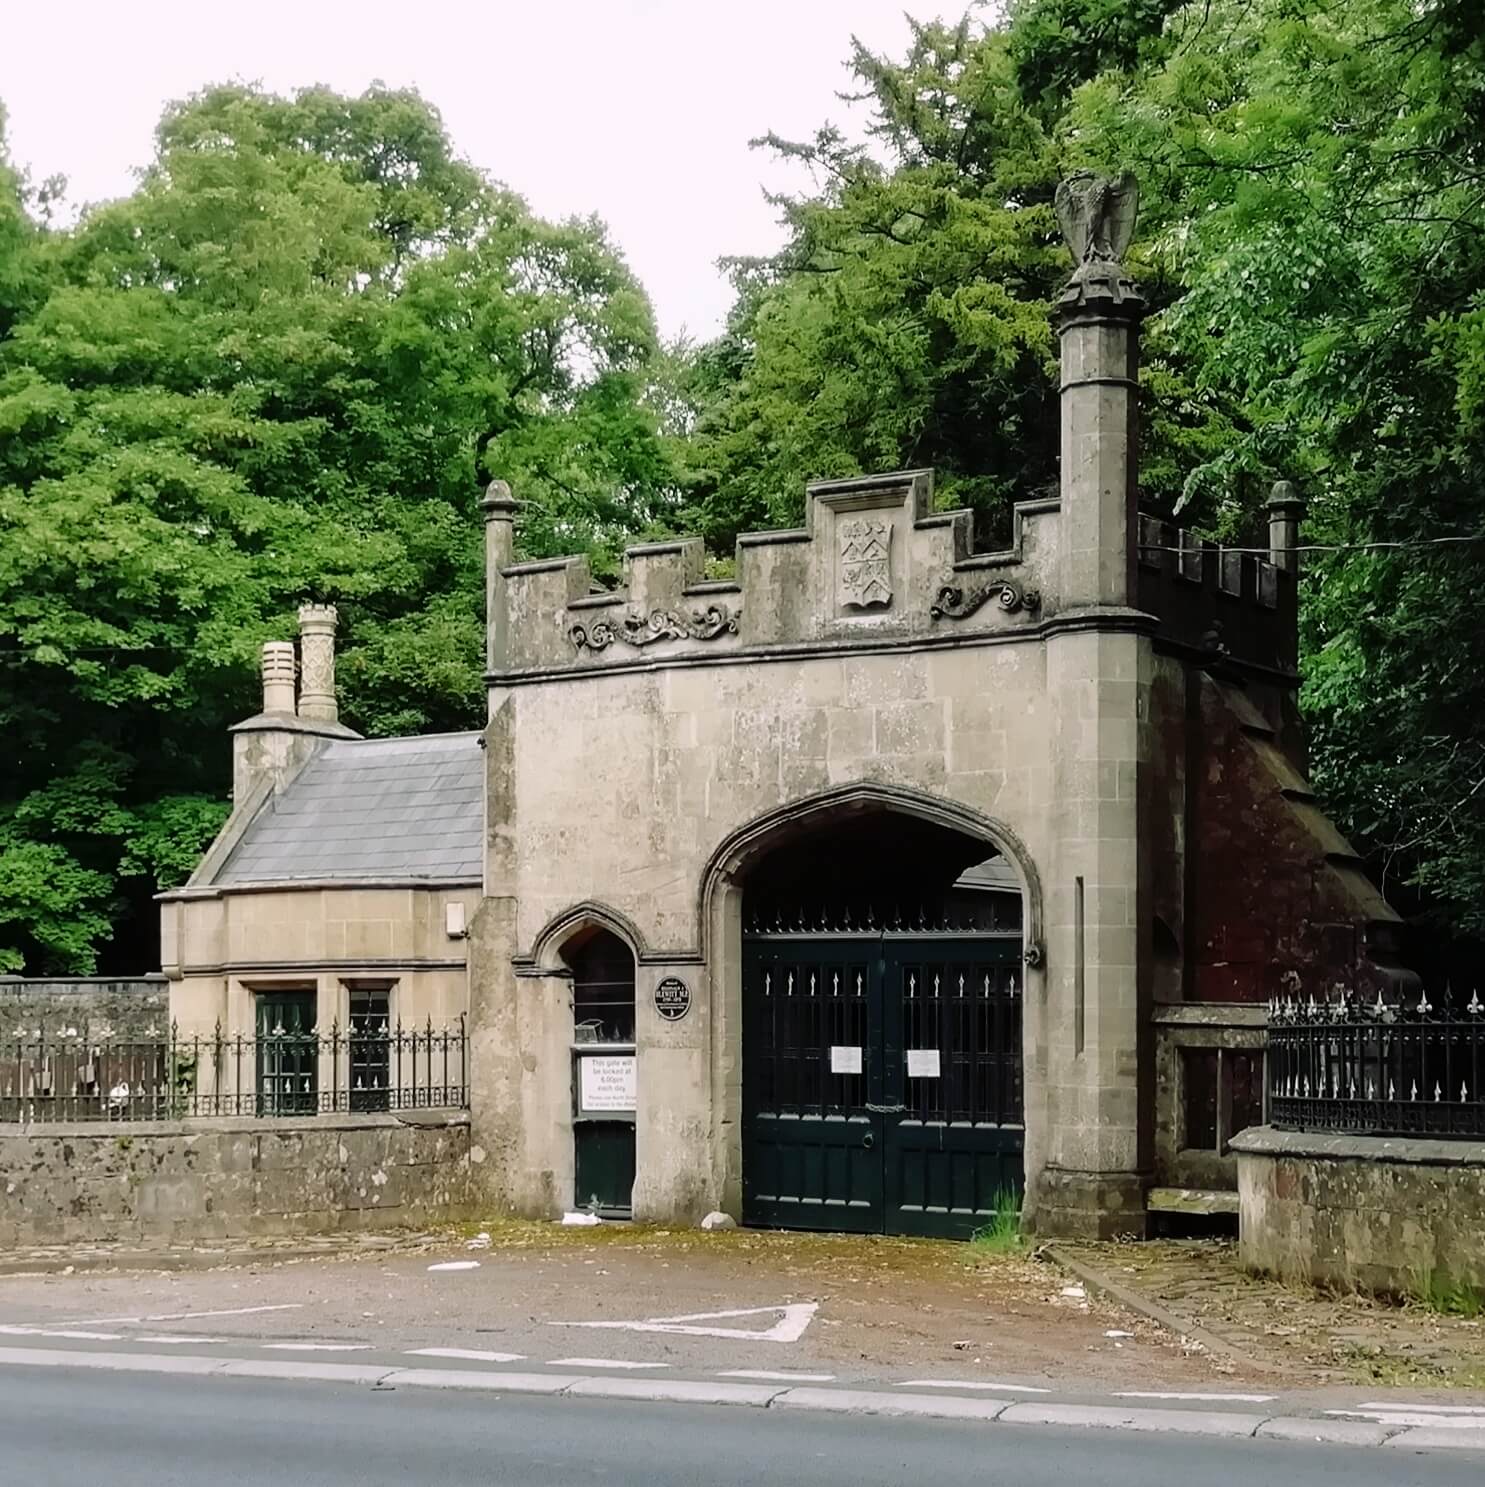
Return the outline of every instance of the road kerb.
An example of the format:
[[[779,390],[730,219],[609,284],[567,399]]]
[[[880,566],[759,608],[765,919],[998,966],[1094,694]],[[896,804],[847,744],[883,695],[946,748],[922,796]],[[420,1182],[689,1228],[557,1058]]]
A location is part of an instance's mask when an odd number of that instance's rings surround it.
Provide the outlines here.
[[[214,1371],[218,1376],[329,1382],[375,1385],[395,1370],[388,1364],[340,1364],[233,1358],[225,1361]]]
[[[1485,1452],[1485,1430],[1469,1428],[1402,1427],[1364,1421],[1223,1412],[1013,1401],[951,1395],[918,1395],[845,1388],[765,1386],[706,1380],[613,1378],[600,1376],[398,1367],[392,1364],[345,1364],[57,1349],[2,1347],[0,1365],[344,1383],[374,1387],[477,1390],[494,1394],[535,1394],[894,1416],[934,1417],[1020,1425],[1098,1428],[1416,1450],[1446,1449]]]
[[[1267,1416],[1229,1412],[1152,1409],[1126,1409],[1110,1406],[1029,1402],[1010,1404],[999,1418],[1006,1423],[1017,1424],[1119,1428],[1160,1433],[1177,1433],[1251,1438]]]
[[[1380,1446],[1398,1432],[1399,1427],[1383,1425],[1365,1421],[1286,1417],[1265,1420],[1257,1429],[1256,1436],[1264,1439],[1358,1446]]]
[[[531,1373],[515,1373],[468,1369],[399,1368],[387,1373],[379,1381],[381,1386],[399,1388],[405,1387],[553,1395],[562,1393],[579,1380],[577,1376]]]
[[[937,1396],[900,1394],[878,1391],[843,1389],[793,1388],[785,1391],[772,1401],[770,1408],[856,1413],[906,1417],[928,1417],[995,1421],[1009,1406],[1009,1401],[948,1395]]]
[[[782,1392],[782,1387],[719,1382],[580,1376],[570,1381],[570,1387],[563,1391],[566,1396],[707,1404],[743,1405],[765,1407]]]
[[[1473,1430],[1447,1429],[1434,1427],[1410,1427],[1390,1437],[1383,1443],[1386,1448],[1397,1448],[1423,1450],[1441,1449],[1468,1450],[1485,1453],[1485,1431]]]
[[[27,1366],[83,1368],[110,1371],[132,1371],[184,1375],[206,1375],[219,1373],[228,1360],[189,1355],[158,1355],[37,1348],[2,1348],[0,1352],[0,1364],[13,1364]]]

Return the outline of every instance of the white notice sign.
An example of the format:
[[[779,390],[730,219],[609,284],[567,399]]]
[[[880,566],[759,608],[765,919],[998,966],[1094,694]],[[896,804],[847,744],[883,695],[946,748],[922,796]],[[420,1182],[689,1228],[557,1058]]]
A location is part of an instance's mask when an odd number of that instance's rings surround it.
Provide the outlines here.
[[[633,1112],[636,1107],[636,1055],[585,1055],[579,1058],[580,1074],[580,1106],[584,1112],[599,1111]]]
[[[862,1048],[858,1046],[830,1046],[830,1069],[833,1074],[862,1074]]]
[[[906,1053],[907,1065],[907,1074],[909,1078],[940,1078],[940,1051],[936,1049],[907,1049]]]

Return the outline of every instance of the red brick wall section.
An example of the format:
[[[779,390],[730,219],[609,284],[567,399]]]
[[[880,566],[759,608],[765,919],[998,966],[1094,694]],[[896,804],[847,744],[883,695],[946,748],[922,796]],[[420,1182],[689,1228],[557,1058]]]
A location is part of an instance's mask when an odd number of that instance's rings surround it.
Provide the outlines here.
[[[1188,997],[1201,1002],[1260,1002],[1287,991],[1329,996],[1338,982],[1365,995],[1391,979],[1365,958],[1369,924],[1396,920],[1364,875],[1347,843],[1307,797],[1307,786],[1250,700],[1232,685],[1207,677],[1201,681],[1198,733],[1188,796],[1195,865],[1190,920]]]

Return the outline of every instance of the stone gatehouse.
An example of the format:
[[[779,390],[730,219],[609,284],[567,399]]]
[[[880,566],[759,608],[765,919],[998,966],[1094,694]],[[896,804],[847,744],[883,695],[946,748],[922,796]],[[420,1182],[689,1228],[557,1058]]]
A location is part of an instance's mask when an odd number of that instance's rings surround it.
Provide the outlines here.
[[[224,1008],[278,979],[309,978],[325,1008],[358,976],[380,976],[413,1020],[431,997],[446,1014],[467,988],[472,1134],[486,1200],[513,1212],[551,1216],[575,1205],[675,1222],[721,1209],[748,1223],[967,1235],[1015,1190],[1040,1233],[1140,1233],[1161,1189],[1235,1189],[1231,1136],[1263,1121],[1263,1005],[1278,989],[1388,978],[1392,915],[1307,790],[1295,697],[1299,502],[1278,486],[1263,551],[1220,549],[1138,514],[1136,462],[1139,294],[1113,257],[1087,252],[1061,304],[1062,454],[1059,496],[1018,506],[1005,550],[976,552],[969,512],[938,510],[929,470],[814,484],[803,528],[740,537],[732,579],[708,581],[698,538],[631,547],[622,589],[596,590],[585,559],[514,563],[518,503],[499,481],[485,495],[489,710],[482,736],[445,741],[442,763],[339,732],[313,613],[314,707],[295,713],[292,654],[264,658],[279,701],[239,734],[239,812],[190,887],[167,903],[182,999]],[[342,796],[352,772],[375,763],[389,806],[296,850],[271,824]],[[446,793],[476,742],[485,752],[477,886],[466,853],[408,833],[420,800],[438,808],[448,843],[463,842],[479,806]],[[441,916],[468,902],[468,941],[445,939]],[[433,770],[424,780],[399,793],[398,768]],[[251,842],[275,876],[254,877]]]

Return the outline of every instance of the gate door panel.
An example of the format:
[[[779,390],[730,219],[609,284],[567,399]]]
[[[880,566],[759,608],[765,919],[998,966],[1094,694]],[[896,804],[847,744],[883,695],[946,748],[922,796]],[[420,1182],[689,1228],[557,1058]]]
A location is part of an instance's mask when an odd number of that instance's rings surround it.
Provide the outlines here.
[[[916,942],[890,939],[884,944],[885,1220],[888,1232],[965,1238],[990,1220],[1001,1195],[1019,1194],[1023,1180],[1020,945],[1006,940]]]
[[[745,1222],[763,1226],[880,1233],[884,1225],[882,1143],[881,1087],[882,1063],[872,1037],[881,1024],[880,946],[878,941],[791,938],[750,944],[744,959],[743,1174]]]

